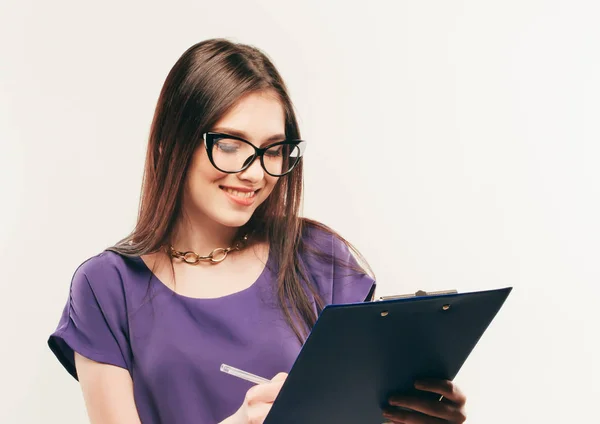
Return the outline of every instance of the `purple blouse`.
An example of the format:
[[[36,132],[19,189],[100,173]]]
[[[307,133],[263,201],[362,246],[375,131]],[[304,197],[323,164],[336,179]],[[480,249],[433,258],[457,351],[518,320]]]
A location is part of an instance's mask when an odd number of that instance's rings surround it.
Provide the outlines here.
[[[136,407],[143,424],[165,423],[190,424],[217,423],[234,413],[239,408],[251,383],[220,372],[220,365],[224,363],[270,379],[279,372],[289,372],[302,346],[285,320],[278,306],[275,290],[277,268],[270,256],[262,273],[250,287],[239,292],[214,299],[198,299],[179,295],[160,282],[140,258],[128,258],[107,250],[85,261],[76,271],[71,284],[70,294],[57,329],[49,338],[49,346],[69,373],[77,379],[74,363],[74,351],[97,362],[110,364],[127,369],[132,377]],[[325,304],[361,302],[367,297],[374,283],[370,277],[307,255],[302,258]],[[312,229],[306,243],[344,260],[354,260],[345,245],[332,236]]]

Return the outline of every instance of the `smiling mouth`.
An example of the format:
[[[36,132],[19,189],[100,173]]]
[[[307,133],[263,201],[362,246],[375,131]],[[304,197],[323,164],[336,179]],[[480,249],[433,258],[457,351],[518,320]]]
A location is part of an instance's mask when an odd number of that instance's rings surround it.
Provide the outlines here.
[[[226,192],[233,196],[237,197],[241,199],[249,199],[255,197],[258,192],[260,189],[252,191],[241,191],[233,189],[228,187],[220,186],[221,189]]]

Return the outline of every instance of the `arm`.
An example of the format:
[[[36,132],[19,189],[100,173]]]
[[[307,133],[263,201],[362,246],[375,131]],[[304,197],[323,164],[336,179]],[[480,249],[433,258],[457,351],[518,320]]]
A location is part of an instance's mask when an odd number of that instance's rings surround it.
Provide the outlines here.
[[[134,401],[132,380],[127,370],[116,366],[100,363],[87,358],[75,352],[75,361],[77,372],[91,424],[141,424]],[[264,421],[287,376],[285,373],[279,373],[270,383],[262,384],[252,387],[248,392],[240,409],[233,415],[224,420],[219,424],[259,424]]]
[[[92,424],[141,424],[134,401],[132,380],[128,371],[122,368],[97,362],[87,358],[75,352],[75,363],[88,415]]]

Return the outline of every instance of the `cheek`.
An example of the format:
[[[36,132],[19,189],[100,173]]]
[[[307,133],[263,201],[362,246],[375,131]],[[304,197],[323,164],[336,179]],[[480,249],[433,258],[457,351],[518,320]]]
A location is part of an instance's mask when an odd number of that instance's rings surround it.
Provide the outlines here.
[[[197,186],[201,186],[215,182],[227,176],[228,175],[219,171],[211,164],[205,149],[199,149],[195,154],[190,168],[189,175],[191,185]]]
[[[279,180],[279,178],[268,175],[265,175],[266,184],[265,185],[264,189],[265,197],[269,196],[270,194],[276,186]]]
[[[210,199],[212,191],[210,187],[214,187],[217,181],[221,179],[226,175],[215,169],[210,162],[204,149],[199,150],[194,155],[186,176],[185,189],[185,193],[186,203],[189,202],[187,207],[205,209],[211,201]]]

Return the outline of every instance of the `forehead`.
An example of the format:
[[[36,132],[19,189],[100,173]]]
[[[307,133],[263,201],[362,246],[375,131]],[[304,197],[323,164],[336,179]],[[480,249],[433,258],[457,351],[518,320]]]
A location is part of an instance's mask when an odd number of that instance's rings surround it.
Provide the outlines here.
[[[261,92],[251,93],[243,97],[222,117],[217,122],[214,127],[215,131],[230,129],[245,135],[250,141],[258,143],[271,139],[276,135],[284,136],[285,132],[285,113],[281,102],[274,92],[267,91]]]

